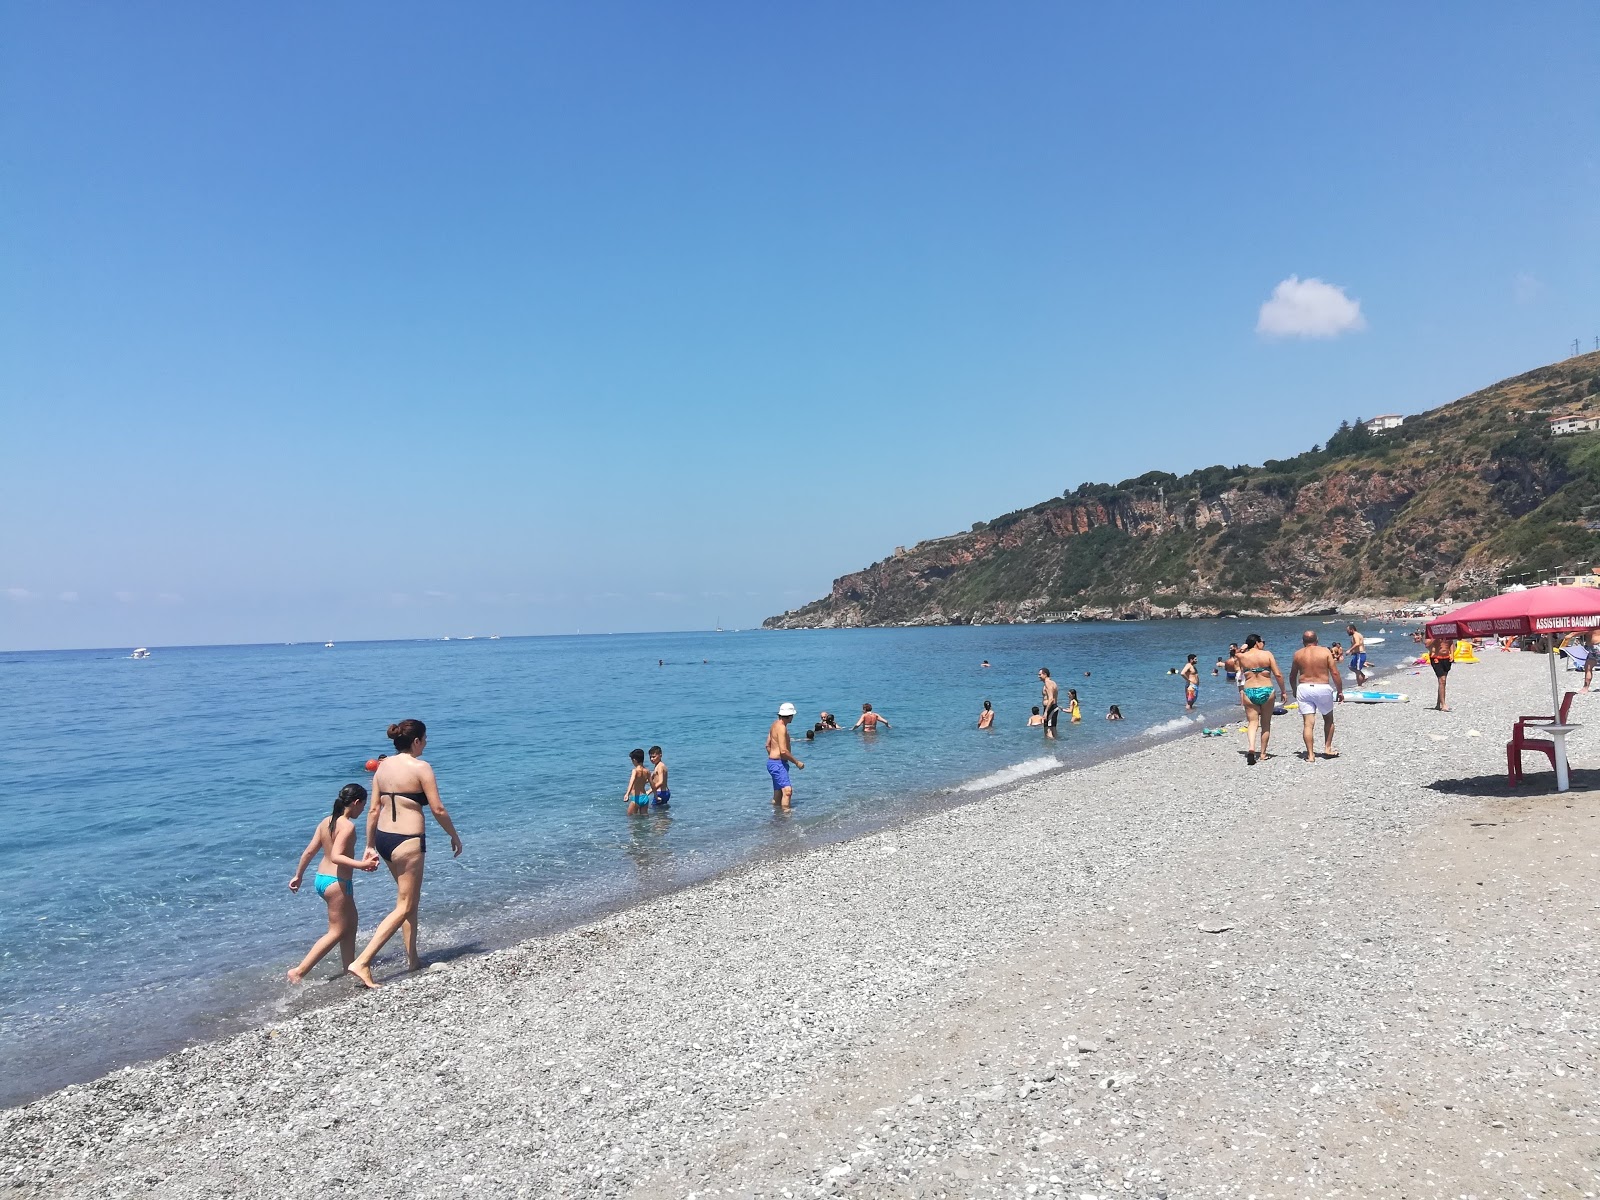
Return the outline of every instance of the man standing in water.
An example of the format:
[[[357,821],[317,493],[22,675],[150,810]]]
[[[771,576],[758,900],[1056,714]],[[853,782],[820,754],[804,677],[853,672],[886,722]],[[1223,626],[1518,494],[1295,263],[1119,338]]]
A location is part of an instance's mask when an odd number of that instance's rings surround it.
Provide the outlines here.
[[[862,713],[851,730],[860,729],[867,733],[874,733],[880,723],[886,728],[891,727],[890,723],[879,714],[874,712],[870,703],[862,703]]]
[[[1347,631],[1351,639],[1349,658],[1352,671],[1359,687],[1364,687],[1367,678],[1365,670],[1367,659],[1364,636],[1358,631],[1354,624],[1347,624]]]
[[[1303,646],[1293,657],[1288,687],[1294,692],[1302,718],[1306,762],[1315,762],[1314,743],[1316,716],[1322,715],[1324,732],[1324,756],[1328,758],[1339,757],[1332,749],[1334,732],[1334,704],[1343,700],[1342,677],[1330,651],[1319,645],[1315,631],[1308,630],[1303,633]]]
[[[792,703],[786,702],[780,705],[777,718],[770,727],[766,743],[767,767],[773,786],[773,804],[785,810],[791,808],[792,786],[787,767],[791,764],[797,769],[804,769],[804,763],[792,757],[789,726],[796,713],[796,708]]]
[[[1051,677],[1049,668],[1040,668],[1038,674],[1042,684],[1042,696],[1044,709],[1043,722],[1046,738],[1055,738],[1059,714],[1059,686]]]
[[[1197,655],[1192,653],[1187,656],[1187,661],[1179,673],[1185,682],[1185,697],[1186,711],[1193,711],[1197,698],[1199,681],[1197,663]]]

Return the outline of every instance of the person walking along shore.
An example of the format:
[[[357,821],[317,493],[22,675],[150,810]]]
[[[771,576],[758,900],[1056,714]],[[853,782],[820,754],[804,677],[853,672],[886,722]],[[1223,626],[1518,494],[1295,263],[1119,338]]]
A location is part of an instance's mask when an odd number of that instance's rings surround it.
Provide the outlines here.
[[[1438,711],[1451,711],[1446,701],[1447,678],[1453,664],[1455,645],[1455,639],[1436,635],[1427,641],[1427,655],[1430,666],[1437,679],[1437,693],[1436,704],[1432,707]]]
[[[1237,655],[1242,702],[1246,711],[1248,731],[1246,761],[1251,766],[1266,758],[1276,695],[1287,695],[1284,679],[1274,656],[1266,648],[1260,634],[1249,634],[1244,648]]]
[[[398,929],[402,931],[409,969],[418,970],[421,964],[417,948],[417,922],[426,851],[424,809],[429,810],[449,837],[454,856],[459,856],[464,846],[440,797],[433,768],[420,757],[427,745],[426,726],[419,720],[407,719],[387,727],[397,753],[381,762],[373,778],[374,801],[367,818],[367,845],[377,850],[397,882],[396,906],[383,918],[366,947],[346,969],[370,989],[378,986],[371,975],[371,961]]]
[[[320,850],[321,856],[314,879],[315,892],[327,905],[328,929],[298,965],[287,972],[288,981],[297,984],[336,944],[340,949],[342,966],[347,970],[354,958],[358,915],[353,892],[353,870],[370,872],[376,869],[378,857],[370,846],[358,860],[354,854],[356,835],[354,819],[360,815],[368,799],[367,789],[358,783],[344,785],[334,800],[330,817],[319,822],[288,884],[290,892],[298,892],[306,869],[312,857]]]
[[[1334,705],[1343,701],[1344,693],[1341,672],[1330,651],[1319,645],[1316,632],[1309,629],[1303,633],[1303,646],[1293,657],[1288,684],[1294,691],[1303,722],[1305,761],[1315,762],[1314,746],[1316,719],[1319,714],[1323,719],[1324,756],[1330,758],[1339,757],[1333,749],[1334,727]]]

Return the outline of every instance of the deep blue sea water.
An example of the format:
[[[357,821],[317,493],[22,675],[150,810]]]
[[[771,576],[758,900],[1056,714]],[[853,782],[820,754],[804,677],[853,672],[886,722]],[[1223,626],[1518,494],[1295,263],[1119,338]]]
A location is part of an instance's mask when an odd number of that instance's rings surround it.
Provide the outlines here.
[[[1205,683],[1198,712],[1212,725],[1238,716],[1233,691],[1209,672],[1228,642],[1259,629],[1286,664],[1302,622],[1233,621],[597,636],[154,649],[149,660],[130,660],[128,650],[0,653],[0,719],[6,732],[0,877],[0,1103],[12,1103],[191,1040],[336,996],[353,986],[331,956],[293,996],[282,974],[325,927],[325,908],[307,883],[297,897],[285,888],[299,853],[342,783],[368,780],[362,761],[391,748],[382,735],[388,722],[415,715],[429,725],[428,755],[467,849],[453,861],[443,834],[432,831],[421,925],[424,956],[453,957],[549,930],[758,857],[850,835],[1042,770],[1061,768],[1186,725],[1180,681],[1166,672],[1197,652]],[[671,812],[627,818],[622,801],[630,748],[661,744],[673,775]],[[798,705],[795,810],[774,815],[763,747],[766,728],[782,700]],[[1042,664],[1079,693],[1085,720],[1051,743],[1025,724]],[[808,745],[799,735],[824,707],[851,723],[867,700],[893,724],[875,737],[833,732]],[[393,903],[393,883],[385,870],[356,877],[363,936]],[[999,712],[993,731],[974,729],[985,697]],[[398,939],[379,961],[380,978],[397,967]],[[1113,701],[1128,719],[1102,719]]]

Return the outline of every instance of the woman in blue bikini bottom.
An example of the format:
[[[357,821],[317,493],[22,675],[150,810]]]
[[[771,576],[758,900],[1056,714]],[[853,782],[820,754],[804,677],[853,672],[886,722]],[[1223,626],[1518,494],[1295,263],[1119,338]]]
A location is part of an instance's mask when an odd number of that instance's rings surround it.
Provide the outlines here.
[[[1244,647],[1236,657],[1241,700],[1246,712],[1248,732],[1246,763],[1252,766],[1260,759],[1266,758],[1274,706],[1274,693],[1286,691],[1283,677],[1274,656],[1266,649],[1259,634],[1250,634]]]

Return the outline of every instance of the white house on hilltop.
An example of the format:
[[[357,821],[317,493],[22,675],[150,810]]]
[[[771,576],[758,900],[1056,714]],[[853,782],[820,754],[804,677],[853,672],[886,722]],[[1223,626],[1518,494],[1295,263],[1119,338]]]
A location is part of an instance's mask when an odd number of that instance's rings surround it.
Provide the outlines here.
[[[1563,436],[1592,431],[1600,428],[1600,415],[1579,414],[1550,419],[1550,431],[1553,436]]]
[[[1405,417],[1395,414],[1386,414],[1372,418],[1363,423],[1368,432],[1376,433],[1402,426]]]

